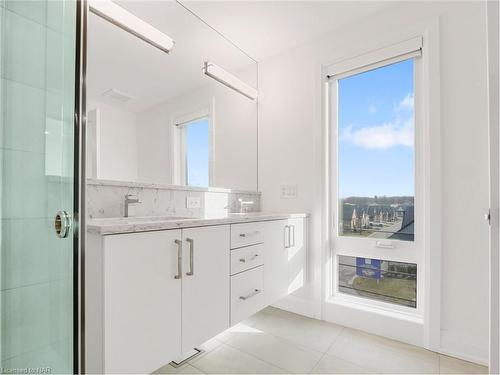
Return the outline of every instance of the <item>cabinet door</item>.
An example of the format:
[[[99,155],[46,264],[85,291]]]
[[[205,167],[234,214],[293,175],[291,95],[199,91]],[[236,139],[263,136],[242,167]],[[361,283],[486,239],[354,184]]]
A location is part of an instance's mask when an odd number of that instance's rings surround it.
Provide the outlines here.
[[[105,327],[104,331],[105,347],[105,373],[150,373],[172,360],[180,355],[181,335],[181,279],[174,278],[178,271],[178,245],[174,242],[181,239],[181,230],[162,231],[105,236],[104,243],[104,309]]]
[[[303,288],[306,283],[306,279],[307,275],[306,268],[307,263],[306,258],[306,250],[307,246],[306,235],[306,219],[300,218],[289,219],[285,228],[285,246],[287,247],[288,269],[288,294],[296,292]]]
[[[229,292],[230,281],[229,277],[230,271],[230,232],[228,224],[217,226],[183,229],[183,248],[182,305],[182,351],[185,352],[201,344],[229,327],[229,303],[230,299]]]
[[[288,250],[285,246],[285,227],[287,224],[287,220],[278,220],[263,223],[264,239],[264,289],[266,305],[271,304],[288,294]]]

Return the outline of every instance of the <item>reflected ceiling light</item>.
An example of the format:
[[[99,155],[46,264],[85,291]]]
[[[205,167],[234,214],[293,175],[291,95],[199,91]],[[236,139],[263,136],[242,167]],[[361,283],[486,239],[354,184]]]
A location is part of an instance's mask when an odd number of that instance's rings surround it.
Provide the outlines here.
[[[203,69],[204,74],[214,79],[232,89],[253,100],[257,99],[258,91],[254,88],[245,83],[241,80],[217,65],[211,62],[205,62]]]
[[[91,12],[99,16],[150,44],[163,51],[168,53],[173,49],[175,42],[168,36],[148,23],[142,20],[136,16],[110,0],[91,0],[89,3],[89,8]]]
[[[113,99],[123,103],[127,102],[135,98],[132,96],[115,89],[109,89],[101,94],[102,97],[107,98]]]

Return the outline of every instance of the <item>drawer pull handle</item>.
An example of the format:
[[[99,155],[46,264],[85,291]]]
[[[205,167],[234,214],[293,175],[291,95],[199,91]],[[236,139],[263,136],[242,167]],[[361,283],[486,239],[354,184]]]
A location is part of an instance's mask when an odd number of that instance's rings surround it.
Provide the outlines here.
[[[246,296],[240,296],[239,299],[245,301],[261,293],[261,290],[259,289],[253,289],[255,290]]]
[[[260,254],[255,254],[248,259],[250,261],[251,261],[255,260],[259,255]],[[244,258],[240,258],[239,261],[243,263],[244,263],[248,260]]]
[[[253,231],[255,232],[241,233],[239,235],[240,237],[244,237],[243,238],[252,236],[257,235],[261,232],[259,231]]]

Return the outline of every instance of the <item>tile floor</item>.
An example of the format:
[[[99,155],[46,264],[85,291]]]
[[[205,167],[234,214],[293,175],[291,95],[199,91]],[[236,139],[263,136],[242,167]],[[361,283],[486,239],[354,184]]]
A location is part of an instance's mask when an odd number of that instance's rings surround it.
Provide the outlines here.
[[[178,369],[168,365],[161,368],[154,373],[179,374],[272,374],[276,373],[317,374],[401,373],[412,374],[484,374],[488,372],[486,367],[439,354],[416,347],[333,324],[308,318],[274,308],[268,307],[250,318],[215,337],[200,347],[206,351]]]

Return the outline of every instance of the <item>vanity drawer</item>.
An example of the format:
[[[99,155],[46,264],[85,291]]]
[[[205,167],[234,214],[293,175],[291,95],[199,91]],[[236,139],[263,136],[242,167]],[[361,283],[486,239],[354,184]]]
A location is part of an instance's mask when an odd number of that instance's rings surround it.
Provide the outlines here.
[[[254,245],[241,248],[235,249],[231,251],[231,275],[259,266],[264,264],[264,258],[263,244]]]
[[[231,225],[231,248],[237,248],[245,246],[263,243],[263,238],[262,223],[256,223],[247,223],[235,224]]]
[[[264,266],[259,266],[259,267],[243,272],[231,277],[231,325],[234,325],[259,311],[265,307],[265,301],[263,287],[263,278],[264,274],[263,270]]]

